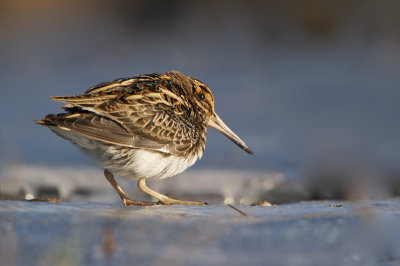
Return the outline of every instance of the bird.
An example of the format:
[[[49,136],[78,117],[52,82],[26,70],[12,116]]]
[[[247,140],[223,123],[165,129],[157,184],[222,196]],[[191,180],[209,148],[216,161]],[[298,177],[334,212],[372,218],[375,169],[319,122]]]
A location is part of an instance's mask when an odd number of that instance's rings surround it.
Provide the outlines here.
[[[179,205],[207,205],[203,202],[178,200],[164,195],[149,188],[146,184],[146,179],[162,179],[179,174],[195,163],[197,159],[201,159],[204,152],[207,135],[207,126],[216,129],[227,137],[249,154],[254,154],[251,150],[222,120],[214,110],[214,98],[212,92],[204,83],[193,77],[185,75],[177,71],[170,71],[164,74],[154,73],[146,74],[117,79],[110,82],[104,82],[89,88],[85,93],[74,96],[54,96],[49,99],[65,103],[61,108],[65,112],[58,114],[50,114],[39,120],[35,120],[39,125],[46,126],[58,136],[75,144],[96,163],[104,169],[104,175],[119,195],[125,206]],[[138,180],[137,186],[143,192],[155,197],[159,202],[149,202],[133,200],[128,197],[115,180],[114,175],[130,180]]]

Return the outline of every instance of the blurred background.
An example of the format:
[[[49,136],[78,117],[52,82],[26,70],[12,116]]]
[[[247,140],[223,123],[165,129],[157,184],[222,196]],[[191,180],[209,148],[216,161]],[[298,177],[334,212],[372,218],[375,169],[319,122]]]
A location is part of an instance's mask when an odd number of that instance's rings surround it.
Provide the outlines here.
[[[89,200],[104,201],[118,201],[118,197],[98,168],[73,145],[57,136],[47,129],[34,124],[33,119],[40,119],[50,113],[58,113],[61,104],[50,100],[48,96],[75,95],[98,83],[132,75],[173,70],[198,78],[211,88],[216,102],[215,109],[224,122],[243,139],[254,152],[253,156],[248,155],[221,134],[210,128],[204,157],[185,173],[167,180],[155,182],[153,186],[170,195],[190,197],[197,193],[200,199],[212,202],[254,204],[265,201],[277,203],[311,199],[356,199],[389,198],[398,194],[400,186],[400,88],[400,1],[346,0],[319,1],[315,0],[253,1],[99,1],[1,0],[0,8],[0,198],[25,198],[55,195],[67,200],[81,200],[104,187],[104,191]],[[133,181],[123,186],[136,187]]]

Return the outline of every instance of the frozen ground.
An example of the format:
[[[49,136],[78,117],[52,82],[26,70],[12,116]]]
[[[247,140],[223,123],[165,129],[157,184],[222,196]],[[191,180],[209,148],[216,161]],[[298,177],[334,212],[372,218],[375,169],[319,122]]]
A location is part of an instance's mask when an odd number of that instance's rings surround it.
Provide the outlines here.
[[[172,206],[138,207],[124,207],[119,204],[93,203],[86,202],[76,203],[46,203],[19,201],[0,201],[0,265],[308,265],[396,265],[400,264],[400,199],[390,201],[362,202],[307,202],[270,207],[234,205],[248,216],[245,216],[226,205],[213,205],[201,207]]]

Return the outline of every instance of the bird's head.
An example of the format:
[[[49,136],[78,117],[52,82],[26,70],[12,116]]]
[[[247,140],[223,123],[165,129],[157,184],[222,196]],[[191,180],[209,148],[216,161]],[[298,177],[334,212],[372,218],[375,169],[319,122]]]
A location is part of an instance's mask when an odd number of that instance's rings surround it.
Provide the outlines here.
[[[217,114],[214,109],[214,98],[212,93],[210,89],[203,83],[197,79],[191,78],[193,86],[193,100],[197,109],[204,114],[204,121],[208,126],[213,128],[217,130],[226,136],[241,148],[250,154],[254,154],[247,145],[227,126]]]

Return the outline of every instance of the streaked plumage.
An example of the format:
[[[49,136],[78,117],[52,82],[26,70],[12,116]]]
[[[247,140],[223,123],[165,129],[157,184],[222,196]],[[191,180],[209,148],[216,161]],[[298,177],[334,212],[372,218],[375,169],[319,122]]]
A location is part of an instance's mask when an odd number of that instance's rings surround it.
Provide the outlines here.
[[[207,125],[219,130],[247,152],[252,154],[251,150],[223,123],[214,111],[214,98],[209,88],[197,79],[186,76],[175,70],[164,74],[151,74],[135,76],[103,83],[90,88],[83,95],[50,98],[68,104],[62,107],[67,113],[55,115],[48,115],[42,120],[36,120],[39,124],[47,126],[59,136],[76,144],[97,163],[102,167],[106,169],[106,177],[112,183],[107,175],[116,174],[128,179],[143,179],[138,185],[144,183],[144,178],[164,178],[175,175],[183,171],[203,155],[207,133]],[[166,203],[159,198],[161,204],[188,204],[188,202],[180,201]],[[144,205],[142,204],[126,204],[121,194],[125,205]],[[116,190],[121,188],[113,185]]]

